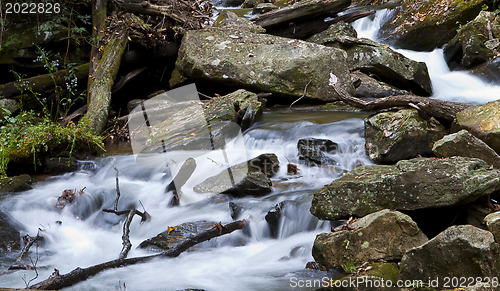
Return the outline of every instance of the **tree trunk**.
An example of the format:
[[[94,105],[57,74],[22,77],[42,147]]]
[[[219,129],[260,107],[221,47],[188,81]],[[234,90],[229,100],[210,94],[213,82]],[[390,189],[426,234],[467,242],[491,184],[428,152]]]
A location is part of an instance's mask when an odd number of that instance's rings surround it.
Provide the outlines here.
[[[69,273],[62,275],[56,275],[46,280],[29,287],[31,289],[38,289],[42,290],[55,289],[59,289],[70,286],[85,280],[97,274],[102,271],[114,268],[122,267],[150,261],[153,259],[161,257],[176,257],[189,248],[197,244],[211,239],[215,237],[230,233],[236,230],[241,229],[248,223],[244,220],[234,222],[225,225],[217,224],[211,229],[201,233],[182,242],[174,248],[158,254],[142,257],[123,259],[119,259],[92,266],[87,268],[77,268]]]
[[[41,93],[45,93],[49,90],[54,88],[55,85],[54,82],[59,86],[65,88],[64,83],[69,82],[64,78],[69,75],[68,70],[62,70],[53,74],[54,80],[53,80],[51,74],[41,75],[26,79],[22,81],[16,81],[0,85],[0,98],[8,98],[26,93],[27,93],[23,88],[23,84],[25,84],[31,88],[34,92]],[[89,69],[89,63],[76,67],[75,74],[79,81],[86,80]]]
[[[271,11],[250,19],[257,24],[267,29],[268,28],[279,26],[287,26],[291,22],[307,19],[317,18],[322,15],[330,16],[342,11],[351,4],[351,0],[317,0],[304,3],[301,2],[290,7]]]

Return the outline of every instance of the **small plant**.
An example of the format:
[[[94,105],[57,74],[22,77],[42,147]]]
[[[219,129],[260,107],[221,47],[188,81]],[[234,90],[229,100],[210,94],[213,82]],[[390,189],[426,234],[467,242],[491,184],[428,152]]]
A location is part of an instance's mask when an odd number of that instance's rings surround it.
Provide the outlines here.
[[[358,268],[358,266],[354,263],[355,262],[351,260],[347,262],[346,263],[343,267],[342,265],[343,270],[347,273],[356,273]]]

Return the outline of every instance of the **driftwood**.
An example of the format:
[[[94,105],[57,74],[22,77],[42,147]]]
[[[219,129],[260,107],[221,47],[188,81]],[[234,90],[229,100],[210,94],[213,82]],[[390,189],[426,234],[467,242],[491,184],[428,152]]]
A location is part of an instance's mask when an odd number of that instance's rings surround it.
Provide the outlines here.
[[[286,27],[291,22],[307,19],[312,19],[323,15],[330,16],[342,11],[348,7],[352,2],[349,0],[316,0],[304,3],[301,2],[292,6],[268,12],[250,19],[257,24],[267,29],[268,28],[285,25]]]
[[[338,94],[340,100],[348,104],[367,111],[375,111],[397,107],[405,107],[417,109],[422,117],[433,117],[447,124],[451,124],[455,118],[457,113],[473,105],[471,105],[462,103],[438,100],[429,98],[412,95],[403,95],[391,96],[383,98],[379,98],[372,101],[364,101],[349,94],[342,86],[334,74],[330,73],[330,84]]]
[[[0,98],[8,98],[26,93],[27,86],[35,92],[42,93],[49,91],[54,89],[54,82],[62,88],[65,88],[64,83],[69,82],[65,79],[69,74],[69,70],[63,70],[53,73],[53,75],[47,74],[37,76],[20,81],[16,81],[0,85]],[[89,63],[76,67],[75,73],[78,80],[82,81],[86,80],[89,68]]]
[[[337,23],[341,21],[348,23],[352,22],[357,20],[374,14],[376,10],[370,10],[368,11],[359,11],[353,12],[336,17],[326,21],[324,19],[326,16],[316,18],[293,22],[286,26],[281,26],[273,28],[268,28],[267,33],[274,35],[279,36],[298,39],[305,39],[314,34],[318,33],[327,29],[331,25]]]
[[[160,257],[176,257],[189,248],[197,244],[211,239],[216,237],[230,233],[236,230],[244,228],[247,223],[245,220],[241,220],[224,225],[218,224],[212,228],[193,237],[184,241],[180,244],[173,248],[161,253],[153,255],[141,257],[124,259],[119,259],[92,266],[87,268],[77,268],[67,274],[61,275],[58,274],[55,276],[37,284],[30,286],[31,289],[39,289],[43,290],[54,289],[59,289],[70,286],[85,280],[97,274],[102,271],[114,268],[128,266],[140,263],[144,263]]]

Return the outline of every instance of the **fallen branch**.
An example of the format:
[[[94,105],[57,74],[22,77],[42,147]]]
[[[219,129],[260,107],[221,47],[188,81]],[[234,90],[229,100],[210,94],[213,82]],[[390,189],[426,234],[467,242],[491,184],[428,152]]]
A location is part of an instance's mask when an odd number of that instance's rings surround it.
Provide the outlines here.
[[[180,196],[179,198],[180,192],[179,194],[181,188],[187,181],[191,176],[196,168],[196,161],[192,158],[188,158],[183,164],[175,177],[172,181],[166,188],[165,193],[172,191],[172,198],[170,202],[170,206],[178,206],[179,204]]]
[[[473,105],[455,102],[445,101],[412,95],[403,95],[391,96],[383,98],[379,98],[372,101],[365,101],[351,95],[343,88],[335,75],[330,72],[330,84],[338,94],[340,100],[348,104],[367,111],[375,111],[397,107],[403,107],[414,108],[418,110],[422,117],[433,117],[448,124],[451,124],[455,118],[457,113]]]
[[[38,234],[34,237],[32,237],[28,235],[24,236],[23,239],[25,244],[20,254],[17,258],[15,262],[10,266],[8,270],[30,270],[35,268],[34,264],[32,262],[32,265],[25,265],[20,263],[22,259],[30,249],[34,243],[38,243],[38,242],[41,238],[40,233],[41,229],[38,229]]]
[[[154,259],[162,257],[176,257],[191,247],[202,242],[207,241],[213,238],[230,233],[236,230],[244,228],[247,224],[246,220],[241,220],[224,225],[219,224],[210,229],[184,241],[175,247],[164,252],[158,254],[142,257],[123,259],[119,259],[92,266],[87,268],[77,268],[66,274],[62,275],[58,275],[29,287],[32,289],[38,289],[42,290],[55,289],[59,289],[70,286],[85,280],[97,274],[102,271],[110,269],[148,262]]]

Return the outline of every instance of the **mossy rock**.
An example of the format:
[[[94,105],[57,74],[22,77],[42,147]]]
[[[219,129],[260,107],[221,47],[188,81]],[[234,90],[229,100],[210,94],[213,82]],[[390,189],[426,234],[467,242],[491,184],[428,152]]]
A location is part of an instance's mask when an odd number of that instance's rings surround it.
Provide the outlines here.
[[[24,174],[17,176],[0,178],[0,193],[20,192],[32,189],[32,185],[33,181],[29,175]]]

